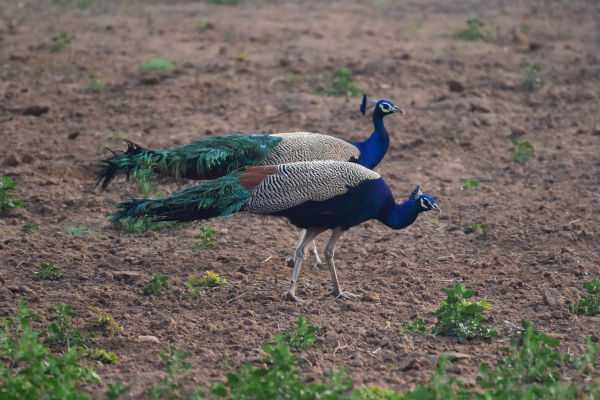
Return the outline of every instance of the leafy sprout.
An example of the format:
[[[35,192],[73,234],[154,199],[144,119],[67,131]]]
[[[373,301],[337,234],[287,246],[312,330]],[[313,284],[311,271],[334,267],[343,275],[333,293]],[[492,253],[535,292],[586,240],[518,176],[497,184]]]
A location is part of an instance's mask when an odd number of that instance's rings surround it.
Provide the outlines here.
[[[19,207],[25,207],[24,202],[19,200],[13,200],[14,193],[13,195],[14,190],[18,183],[16,181],[12,181],[9,176],[4,176],[0,181],[0,217],[5,216],[11,209]]]

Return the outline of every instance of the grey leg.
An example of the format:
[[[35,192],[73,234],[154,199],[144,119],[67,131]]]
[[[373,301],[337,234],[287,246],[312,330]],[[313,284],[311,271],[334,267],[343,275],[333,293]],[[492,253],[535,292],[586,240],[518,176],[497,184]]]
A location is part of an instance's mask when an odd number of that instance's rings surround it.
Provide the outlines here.
[[[286,292],[285,291],[285,296],[289,299],[299,302],[304,302],[300,299],[295,294],[298,277],[301,271],[301,264],[305,255],[305,250],[307,245],[318,235],[324,231],[324,229],[318,228],[310,228],[304,233],[302,240],[299,244],[295,251],[295,263],[290,286]]]
[[[312,248],[315,259],[313,266],[315,268],[323,264],[318,254],[318,251],[314,239],[312,242]],[[295,264],[296,256],[295,257],[296,251],[294,251],[291,257],[287,258],[287,265],[292,268]],[[301,244],[306,234],[306,229],[301,229],[300,239],[296,247],[296,250]]]
[[[334,254],[336,245],[342,234],[342,229],[338,227],[333,229],[331,237],[325,248],[325,256],[327,264],[330,270],[333,286],[332,295],[338,297],[342,297],[352,299],[356,299],[360,297],[349,292],[342,291],[337,275],[334,262]]]

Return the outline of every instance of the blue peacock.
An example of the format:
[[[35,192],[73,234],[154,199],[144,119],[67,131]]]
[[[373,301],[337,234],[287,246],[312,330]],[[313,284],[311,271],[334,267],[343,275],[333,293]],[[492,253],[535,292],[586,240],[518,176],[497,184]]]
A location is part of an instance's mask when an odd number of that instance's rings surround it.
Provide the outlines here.
[[[229,134],[197,140],[191,143],[166,150],[148,150],[128,141],[128,149],[124,152],[113,152],[113,156],[105,160],[97,181],[102,190],[106,189],[113,178],[120,174],[126,174],[127,180],[131,176],[146,176],[150,172],[162,177],[199,180],[218,178],[244,166],[261,165],[274,165],[301,161],[328,160],[351,161],[372,169],[382,160],[389,146],[389,135],[383,120],[385,116],[398,112],[405,112],[387,100],[380,100],[374,104],[372,120],[374,127],[372,134],[363,142],[351,142],[328,135],[306,132],[283,133],[270,135],[258,134]],[[364,116],[366,112],[367,100],[366,94],[362,100],[360,111]],[[313,250],[315,257],[315,265],[321,264],[316,247],[313,242]],[[305,232],[301,234],[301,242]]]
[[[343,232],[367,220],[375,219],[394,229],[402,229],[412,224],[421,212],[440,209],[432,197],[422,193],[418,185],[406,201],[400,204],[396,203],[390,190],[382,178],[376,172],[355,163],[335,161],[310,161],[268,166],[247,166],[222,177],[175,193],[160,199],[130,199],[117,205],[118,211],[113,215],[112,220],[148,217],[163,221],[188,221],[204,219],[240,212],[287,217],[295,226],[305,229],[306,233],[295,251],[295,262],[290,286],[286,292],[288,298],[297,301],[303,301],[296,296],[296,288],[306,247],[320,233],[332,228],[332,235],[325,249],[325,256],[333,284],[332,295],[353,298],[357,296],[342,290],[337,275],[333,258],[336,245]]]

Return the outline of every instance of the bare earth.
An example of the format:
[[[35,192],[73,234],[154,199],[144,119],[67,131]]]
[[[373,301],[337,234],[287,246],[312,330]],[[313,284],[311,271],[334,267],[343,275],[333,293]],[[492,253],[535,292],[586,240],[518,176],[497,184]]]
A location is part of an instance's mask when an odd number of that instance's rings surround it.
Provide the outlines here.
[[[0,176],[9,175],[19,182],[15,195],[28,205],[0,219],[0,315],[13,314],[21,298],[41,316],[56,302],[70,304],[80,315],[74,325],[97,334],[98,346],[117,353],[122,365],[93,365],[105,382],[119,379],[132,387],[131,396],[143,399],[145,387],[156,384],[165,371],[157,355],[171,345],[192,354],[194,384],[204,385],[226,376],[218,361],[225,353],[237,364],[261,360],[262,344],[302,315],[310,317],[324,346],[308,353],[304,372],[314,379],[341,365],[360,383],[404,391],[428,380],[440,353],[464,353],[448,370],[468,383],[475,381],[481,362],[493,362],[523,318],[532,321],[538,329],[561,340],[561,351],[575,351],[588,334],[597,338],[600,317],[576,317],[566,307],[587,294],[581,284],[600,276],[600,27],[599,1],[506,2],[450,1],[251,1],[232,7],[189,1],[94,1],[85,10],[44,1],[1,1],[0,6]],[[99,159],[109,156],[103,148],[124,149],[115,132],[148,148],[167,148],[203,137],[230,132],[282,132],[304,130],[326,133],[351,140],[363,140],[372,130],[371,121],[358,113],[360,98],[321,97],[313,89],[330,84],[332,71],[343,66],[352,72],[356,86],[375,98],[388,98],[407,112],[385,119],[393,141],[386,157],[377,168],[400,201],[418,184],[439,202],[443,215],[424,214],[409,228],[396,232],[373,220],[344,234],[336,255],[343,288],[365,296],[362,302],[327,297],[331,284],[328,270],[304,268],[297,295],[314,301],[305,306],[282,300],[292,272],[285,262],[297,240],[298,230],[282,219],[242,215],[137,235],[116,231],[106,219],[118,201],[140,195],[137,186],[118,178],[103,194],[94,187]],[[461,345],[446,337],[403,335],[397,328],[420,317],[431,323],[447,288],[459,282],[475,290],[475,299],[487,298],[494,308],[488,313],[501,336],[489,342],[474,340]],[[449,34],[474,16],[501,29],[497,41],[470,42],[453,39]],[[230,283],[189,300],[185,285],[189,275],[202,276],[208,269],[217,272]],[[125,328],[124,335],[109,337],[94,327],[87,305],[96,305],[110,311]],[[169,276],[170,289],[164,297],[147,297],[141,292],[154,272]],[[156,57],[172,59],[176,68],[170,73],[140,72],[140,62]],[[537,64],[545,84],[534,92],[521,89],[527,64]],[[519,165],[508,151],[513,139],[531,141],[534,155]],[[214,227],[218,241],[213,250],[192,249],[202,225]],[[41,262],[61,266],[65,278],[55,282],[38,279]],[[52,37],[65,32],[72,42],[60,51],[51,52]],[[85,91],[95,73],[107,84],[100,93]],[[460,178],[478,178],[478,188],[462,190]],[[467,225],[486,224],[487,230],[465,234]],[[158,187],[168,194],[183,186],[167,182]],[[74,225],[91,229],[78,237],[67,232]],[[39,224],[39,231],[27,234],[20,230],[28,223]],[[139,335],[156,335],[160,343],[139,342]],[[523,24],[530,28],[529,36],[514,34]],[[198,30],[200,21],[211,22],[213,29]],[[327,235],[317,239],[321,251]],[[92,389],[103,393],[103,383]],[[235,60],[246,51],[246,60]]]

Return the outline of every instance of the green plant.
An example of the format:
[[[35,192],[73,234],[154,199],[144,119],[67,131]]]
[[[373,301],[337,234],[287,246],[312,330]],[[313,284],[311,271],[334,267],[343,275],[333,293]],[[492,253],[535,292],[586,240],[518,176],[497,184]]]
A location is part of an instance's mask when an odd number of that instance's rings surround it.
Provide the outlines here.
[[[249,54],[247,51],[243,51],[243,52],[236,56],[235,59],[236,61],[240,62],[244,62],[248,60]]]
[[[216,241],[215,235],[216,231],[210,227],[204,226],[199,229],[202,233],[194,236],[194,239],[200,239],[200,242],[194,243],[193,248],[196,249],[204,249],[213,248]]]
[[[318,329],[314,326],[310,325],[310,318],[304,318],[300,314],[297,323],[290,323],[290,331],[284,331],[282,335],[283,340],[293,349],[303,349],[319,347],[321,345],[317,343],[314,334]]]
[[[193,367],[190,363],[186,361],[191,355],[184,353],[172,346],[169,346],[170,350],[174,352],[170,356],[159,352],[159,356],[166,365],[167,375],[158,386],[146,389],[152,399],[171,398],[182,398],[181,394],[179,391],[183,380],[187,374]]]
[[[535,64],[528,64],[525,70],[526,74],[524,79],[521,85],[525,90],[533,91],[542,86],[544,83],[543,79],[539,75],[539,66]]]
[[[477,179],[469,178],[460,178],[460,182],[462,183],[461,189],[475,188],[479,186],[479,182]]]
[[[166,59],[156,58],[152,59],[141,63],[140,68],[143,71],[160,71],[169,72],[174,69],[174,64],[172,60]]]
[[[218,273],[215,273],[211,271],[206,271],[206,275],[201,278],[200,283],[202,286],[207,287],[214,287],[222,285],[226,285],[227,283],[226,279],[220,277]]]
[[[152,295],[163,296],[163,290],[169,289],[167,282],[170,277],[159,274],[153,274],[152,279],[149,285],[143,288],[143,293],[147,295]]]
[[[42,270],[37,273],[38,277],[43,280],[58,280],[64,276],[60,271],[60,267],[55,266],[54,263],[42,263],[41,266]]]
[[[487,226],[486,224],[482,224],[478,223],[476,224],[472,224],[466,227],[464,231],[467,234],[474,233],[478,231],[485,232],[487,228]]]
[[[124,386],[121,381],[116,381],[113,383],[107,383],[108,388],[109,388],[107,392],[106,393],[107,398],[111,400],[115,400],[117,399],[122,395],[126,393],[131,389],[130,386]]]
[[[531,142],[527,141],[521,141],[513,140],[514,145],[507,150],[513,154],[512,160],[518,163],[523,163],[533,155],[533,150],[534,148]]]
[[[0,181],[0,217],[4,216],[12,209],[18,207],[25,207],[24,202],[17,200],[13,200],[13,192],[18,183],[16,181],[12,181],[8,176],[4,176]]]
[[[99,75],[95,74],[91,76],[89,84],[87,88],[86,89],[87,92],[95,93],[99,93],[103,90],[105,86],[105,82],[101,79]]]
[[[71,42],[71,40],[67,35],[67,34],[63,32],[51,38],[52,42],[50,46],[50,51],[54,52],[58,52],[62,50],[68,46]]]
[[[499,335],[493,327],[484,327],[481,323],[488,319],[483,314],[483,309],[491,309],[491,305],[487,303],[486,297],[475,304],[466,300],[473,296],[473,290],[464,288],[460,283],[457,283],[454,288],[443,289],[447,296],[446,300],[441,302],[441,306],[435,313],[438,319],[433,329],[434,335],[450,336],[461,343],[469,339],[479,337],[488,339]]]
[[[485,37],[481,30],[485,25],[484,23],[477,18],[471,18],[466,21],[467,26],[454,32],[452,35],[453,38],[462,40],[473,41],[481,40]]]
[[[315,93],[320,94],[327,96],[358,96],[363,92],[356,88],[352,82],[352,77],[351,73],[348,69],[344,68],[340,68],[335,70],[334,70],[332,74],[333,78],[333,82],[329,86],[325,88],[319,87],[315,89]]]
[[[56,306],[49,309],[50,315],[45,318],[49,321],[52,322],[44,335],[48,344],[66,345],[69,349],[73,345],[86,347],[95,344],[92,334],[85,332],[83,333],[76,330],[70,323],[70,318],[78,316],[78,314],[72,311],[72,307],[59,302]]]
[[[423,320],[419,320],[412,322],[408,322],[404,324],[403,328],[400,329],[401,333],[404,333],[414,335],[423,335],[425,334],[427,329],[426,330],[425,321]]]
[[[65,232],[72,235],[76,237],[82,237],[84,234],[90,237],[94,237],[95,236],[95,232],[89,228],[85,226],[81,225],[83,226],[68,226],[65,228]]]
[[[568,307],[569,311],[574,314],[579,315],[593,316],[594,315],[600,314],[600,280],[595,278],[593,282],[584,282],[583,285],[588,292],[594,296],[586,298],[580,300],[573,304]]]
[[[210,390],[213,397],[225,399],[342,399],[350,399],[350,390],[352,383],[350,376],[342,369],[336,372],[332,370],[327,378],[322,378],[320,382],[306,383],[299,367],[299,362],[292,350],[296,345],[301,348],[305,346],[312,347],[316,339],[313,334],[317,328],[309,325],[308,319],[302,322],[299,317],[298,324],[292,326],[294,331],[276,335],[275,340],[263,345],[266,355],[261,366],[246,364],[234,371],[229,372],[225,382],[214,385]]]
[[[200,280],[194,276],[190,275],[186,284],[186,285],[188,289],[188,296],[191,298],[195,298],[204,293],[203,285],[202,285]]]
[[[210,22],[206,21],[199,21],[196,26],[196,29],[201,33],[208,31],[206,30],[214,29],[214,25]]]
[[[0,328],[0,391],[0,398],[16,400],[41,399],[89,400],[93,398],[81,390],[82,384],[95,382],[101,380],[92,368],[85,368],[78,362],[82,354],[80,349],[76,346],[69,349],[61,355],[54,354],[39,340],[38,332],[32,330],[30,325],[32,319],[40,319],[20,300],[17,312],[9,319],[3,316]]]
[[[144,233],[148,231],[155,231],[157,232],[169,228],[179,226],[187,226],[187,223],[181,223],[172,221],[160,222],[153,222],[152,217],[145,217],[134,220],[127,218],[121,220],[113,224],[114,229],[121,231],[127,234],[135,234]]]
[[[39,230],[39,226],[37,224],[33,223],[27,223],[21,230],[22,232],[27,234],[35,232]]]
[[[113,352],[109,352],[103,349],[95,349],[91,350],[86,350],[85,352],[90,359],[96,360],[101,362],[105,364],[114,364],[119,365],[120,361],[117,355]]]
[[[94,321],[97,324],[104,330],[108,332],[112,336],[117,335],[123,333],[124,327],[118,324],[112,314],[109,313],[95,306],[88,306],[88,309],[93,313],[95,318]]]
[[[597,359],[597,355],[600,351],[600,345],[593,342],[590,336],[586,336],[586,343],[585,347],[581,346],[582,354],[580,357],[573,357],[572,362],[573,366],[582,374],[589,378],[592,378],[594,374],[594,365]]]

